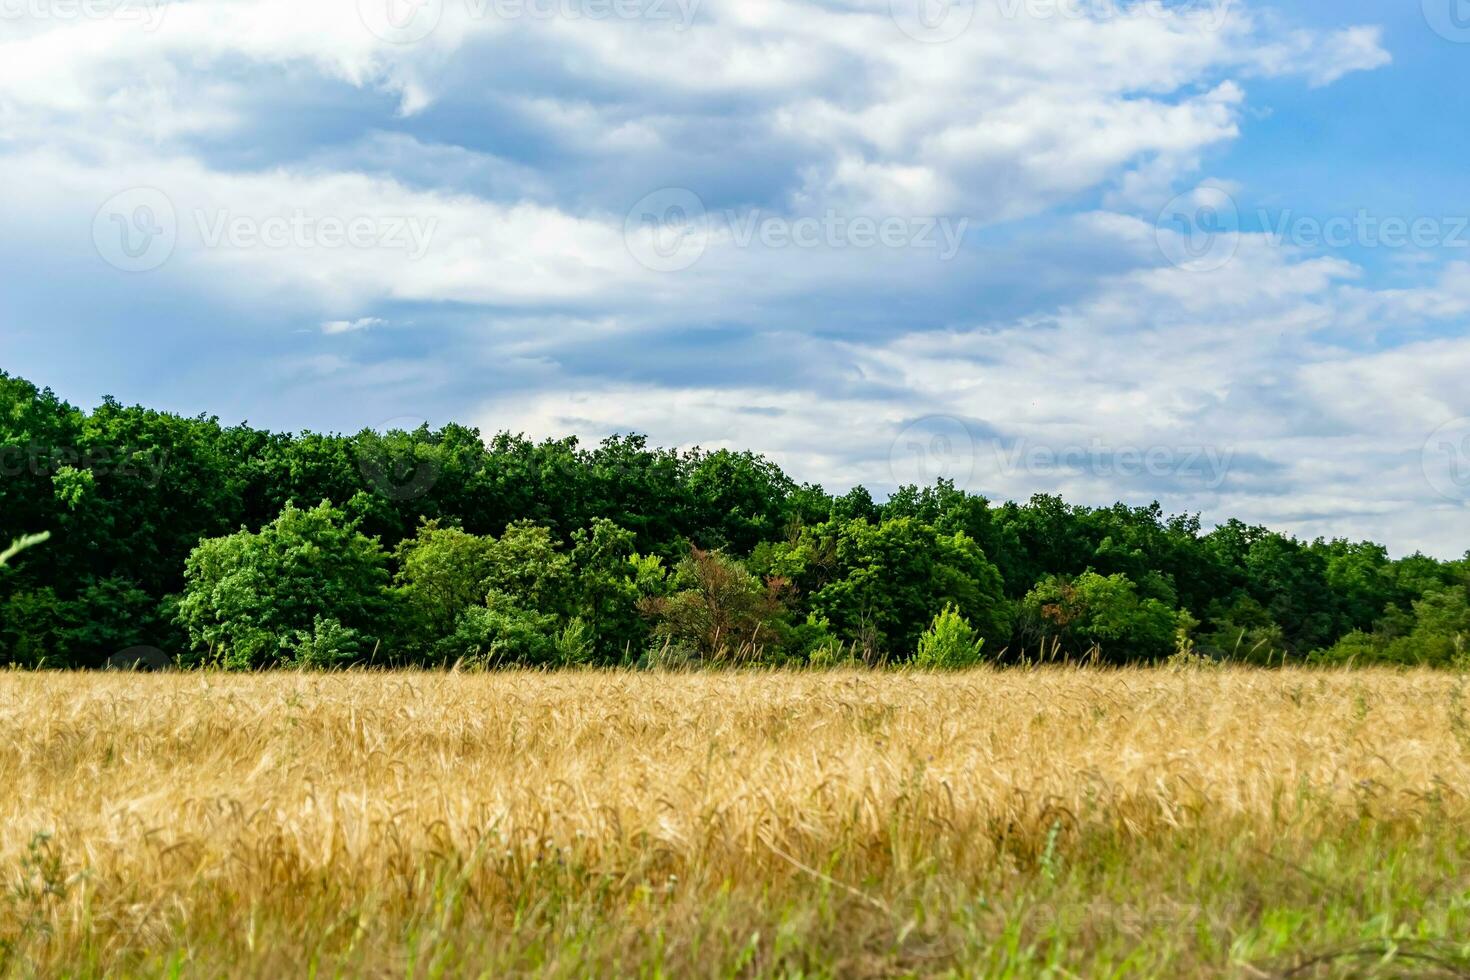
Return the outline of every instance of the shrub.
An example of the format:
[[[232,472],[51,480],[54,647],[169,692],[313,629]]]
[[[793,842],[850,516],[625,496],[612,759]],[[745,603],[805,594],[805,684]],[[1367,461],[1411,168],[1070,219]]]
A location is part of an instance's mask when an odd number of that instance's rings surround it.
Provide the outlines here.
[[[917,668],[951,670],[972,667],[982,662],[984,641],[951,603],[935,617],[930,627],[920,638],[917,652],[911,663]]]
[[[583,666],[591,663],[595,655],[595,640],[591,627],[580,617],[573,617],[555,636],[555,665],[559,667]]]
[[[464,613],[454,633],[441,647],[447,660],[463,659],[481,662],[488,666],[511,664],[534,666],[551,664],[557,660],[557,617],[529,611],[517,605],[507,596],[491,593],[488,605],[471,608]]]
[[[1316,652],[1307,659],[1309,663],[1334,666],[1357,665],[1361,666],[1383,662],[1386,644],[1382,639],[1362,630],[1354,630],[1341,638],[1330,648]]]
[[[1467,639],[1470,635],[1470,594],[1461,588],[1431,590],[1421,599],[1413,603],[1413,615],[1406,635],[1398,633],[1405,624],[1396,617],[1385,617],[1374,632],[1353,631],[1328,648],[1311,656],[1313,662],[1333,665],[1352,664],[1361,666],[1379,664],[1422,665],[1441,667],[1458,667],[1466,662]]]
[[[574,533],[571,556],[576,578],[575,613],[585,624],[591,646],[590,657],[606,663],[617,662],[630,652],[643,649],[647,643],[649,631],[646,619],[639,613],[638,604],[642,596],[660,594],[664,571],[658,558],[646,559],[635,552],[635,535],[609,520],[599,518],[593,520],[591,527]]]
[[[483,603],[490,586],[493,539],[466,533],[457,527],[443,527],[435,520],[421,525],[416,536],[400,543],[395,553],[399,568],[395,579],[400,595],[412,618],[406,629],[424,634],[423,639],[434,641],[450,635],[465,611]]]
[[[952,603],[993,644],[1004,644],[1011,631],[1012,616],[999,573],[973,539],[963,533],[943,534],[930,525],[908,517],[872,524],[865,520],[834,522],[813,529],[811,554],[827,566],[811,585],[811,608],[831,620],[843,637],[863,645],[865,658],[874,662],[883,655],[906,657],[913,653],[936,608]]]
[[[74,604],[62,602],[51,588],[39,588],[12,592],[0,601],[0,663],[28,668],[36,668],[58,661],[64,664],[70,653],[69,626],[76,621]]]
[[[833,632],[829,621],[815,613],[810,613],[804,622],[791,628],[787,637],[786,644],[791,656],[797,661],[818,668],[830,668],[849,662],[852,658],[850,648]]]
[[[832,644],[817,648],[810,653],[806,665],[815,670],[830,670],[842,668],[860,668],[866,665],[856,655],[856,646],[846,645],[834,640]]]
[[[518,522],[509,526],[498,539],[492,539],[488,549],[488,588],[507,597],[525,608],[545,613],[563,613],[568,611],[573,582],[571,557],[558,549],[558,543],[549,529],[529,522]]]
[[[327,501],[307,511],[288,505],[278,518],[255,533],[244,530],[230,536],[202,541],[187,560],[185,591],[178,606],[177,621],[185,629],[193,649],[185,663],[211,659],[231,668],[250,669],[291,662],[303,635],[316,642],[319,621],[333,620],[351,631],[370,631],[386,612],[387,558],[377,541],[365,536]],[[329,630],[333,651],[346,649],[341,635]]]
[[[641,601],[640,607],[656,624],[654,630],[655,645],[661,649],[668,646],[683,648],[707,663],[755,662],[777,652],[784,622],[783,579],[770,579],[764,583],[746,569],[742,563],[716,552],[693,549],[680,565],[675,580],[677,592],[670,597],[654,596]]]
[[[363,640],[358,632],[344,626],[335,618],[316,617],[311,631],[295,631],[294,664],[306,667],[323,668],[345,664],[357,659],[363,652]]]
[[[661,643],[657,643],[651,646],[640,659],[638,665],[640,669],[649,670],[684,671],[701,665],[702,659],[699,651],[686,645],[672,642],[666,639]]]
[[[1050,575],[1027,594],[1022,604],[1025,637],[1046,649],[1054,647],[1071,656],[1083,655],[1096,648],[1115,663],[1137,659],[1156,660],[1169,656],[1175,649],[1179,614],[1159,599],[1139,597],[1136,585],[1123,573],[1104,576],[1089,571],[1071,580]]]
[[[1206,617],[1212,628],[1199,637],[1199,646],[1208,653],[1227,660],[1265,665],[1282,663],[1290,651],[1285,630],[1272,619],[1269,611],[1255,599],[1238,595],[1228,602],[1219,600],[1211,603]]]

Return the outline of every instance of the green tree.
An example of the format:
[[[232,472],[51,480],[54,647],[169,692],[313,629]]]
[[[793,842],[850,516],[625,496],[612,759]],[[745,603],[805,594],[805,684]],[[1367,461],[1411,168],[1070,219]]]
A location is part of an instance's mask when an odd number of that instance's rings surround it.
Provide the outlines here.
[[[640,580],[640,559],[635,549],[636,536],[607,519],[596,518],[591,527],[574,533],[571,560],[575,577],[575,603],[577,615],[587,631],[594,657],[605,663],[617,662],[646,648],[648,636],[647,620],[639,613],[638,602],[645,597],[660,594],[656,586],[650,592],[648,580]]]
[[[1004,596],[1000,574],[972,538],[962,532],[945,534],[913,518],[901,518],[874,524],[862,519],[825,524],[812,530],[814,554],[830,546],[832,558],[831,578],[810,596],[811,609],[829,620],[846,639],[858,643],[870,658],[886,655],[897,660],[910,659],[935,612],[952,604],[994,648],[1004,645],[1010,636],[1011,608]]]
[[[234,668],[251,669],[296,661],[302,635],[316,636],[319,622],[335,620],[341,627],[371,637],[387,611],[387,556],[377,541],[364,535],[337,509],[326,501],[307,511],[288,504],[278,518],[257,532],[244,531],[200,542],[186,560],[185,591],[178,607],[177,620],[186,631],[193,651],[187,662],[216,662]]]
[[[453,633],[460,619],[471,607],[482,605],[490,589],[495,560],[493,539],[470,534],[456,527],[444,527],[437,520],[421,523],[416,537],[400,542],[394,553],[398,568],[395,579],[402,606],[410,615],[401,628],[420,635],[404,637],[408,646],[432,645]]]
[[[467,659],[493,666],[545,666],[556,662],[558,650],[558,621],[556,617],[524,608],[503,594],[492,593],[487,604],[471,608],[465,612],[444,647],[454,660]]]
[[[488,567],[486,583],[490,592],[507,596],[518,606],[544,614],[561,615],[569,612],[574,582],[571,557],[561,550],[550,529],[528,522],[516,522],[509,526],[500,537],[490,542],[487,553]]]
[[[783,597],[784,583],[779,580],[762,581],[736,560],[716,552],[693,549],[676,570],[673,595],[646,597],[639,608],[656,623],[653,631],[655,643],[670,644],[707,663],[754,663],[780,652],[785,613]]]
[[[1238,521],[1228,521],[1205,537],[1205,544],[1217,559],[1235,570],[1233,589],[1226,585],[1216,590],[1219,601],[1232,602],[1241,596],[1249,597],[1266,610],[1271,622],[1280,627],[1286,651],[1301,656],[1330,642],[1348,630],[1350,617],[1342,611],[1338,596],[1328,583],[1326,556],[1292,538]]]
[[[687,456],[685,481],[691,513],[684,532],[691,538],[741,555],[748,554],[761,540],[773,538],[784,529],[787,497],[796,490],[795,485],[775,464],[753,453],[722,450],[711,453],[695,450]]]
[[[1158,504],[1090,508],[1045,495],[996,506],[943,480],[927,488],[903,487],[881,505],[861,486],[834,498],[817,485],[798,486],[772,462],[750,452],[657,449],[637,434],[615,436],[588,450],[572,438],[542,440],[451,425],[359,434],[276,433],[105,401],[83,412],[33,384],[0,372],[0,543],[40,527],[54,535],[42,554],[0,570],[0,663],[101,667],[118,649],[143,644],[176,652],[193,643],[180,617],[187,588],[186,561],[201,543],[274,524],[291,501],[337,500],[342,525],[396,548],[391,609],[358,622],[323,611],[320,643],[314,614],[277,629],[273,612],[239,607],[232,629],[258,632],[265,649],[351,650],[348,632],[388,640],[395,662],[437,661],[472,609],[515,609],[569,640],[563,658],[611,662],[643,647],[651,624],[632,611],[638,601],[671,597],[663,563],[684,562],[692,542],[740,561],[759,584],[777,580],[784,612],[769,624],[777,638],[765,646],[799,658],[818,648],[859,648],[868,659],[911,657],[936,612],[951,603],[995,651],[1011,643],[1011,606],[1054,578],[1073,584],[1086,573],[1127,578],[1139,602],[1177,608],[1201,622],[1195,641],[1205,652],[1270,663],[1331,651],[1339,639],[1395,663],[1445,658],[1463,635],[1452,624],[1457,594],[1470,594],[1470,561],[1442,562],[1420,554],[1391,561],[1381,546],[1367,542],[1303,541],[1233,520],[1202,534],[1198,515],[1166,516]]]
[[[1314,655],[1312,659],[1319,663],[1368,665],[1377,664],[1426,665],[1437,667],[1465,666],[1470,652],[1470,594],[1463,586],[1431,590],[1412,604],[1412,614],[1406,617],[1385,617],[1372,632],[1356,630],[1347,634],[1330,647]]]
[[[883,507],[883,518],[911,517],[946,534],[961,532],[972,538],[1001,574],[1008,595],[1014,583],[1019,589],[1014,595],[1022,595],[1032,580],[1021,581],[1024,572],[1019,565],[1020,544],[1013,528],[1004,525],[985,497],[966,493],[956,488],[953,481],[940,479],[933,487],[918,488],[910,486],[899,488]]]
[[[1105,576],[1089,571],[1073,579],[1050,575],[1029,592],[1021,604],[1022,635],[1032,649],[1057,650],[1073,658],[1097,649],[1108,662],[1123,663],[1133,660],[1157,660],[1173,652],[1180,614],[1159,599],[1140,597],[1136,584],[1121,573]]]

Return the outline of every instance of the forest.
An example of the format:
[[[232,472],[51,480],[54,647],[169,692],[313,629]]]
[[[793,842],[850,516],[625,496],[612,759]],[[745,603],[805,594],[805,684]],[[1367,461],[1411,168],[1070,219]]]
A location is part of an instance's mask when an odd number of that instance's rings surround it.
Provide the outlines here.
[[[1375,542],[1299,539],[1235,520],[1207,529],[1196,515],[1166,515],[1158,505],[1086,507],[1041,493],[1024,502],[994,502],[947,484],[902,488],[881,502],[860,486],[839,496],[795,480],[755,452],[658,449],[636,434],[611,437],[592,448],[570,438],[540,441],[457,425],[386,433],[286,434],[106,401],[88,412],[25,380],[0,371],[0,545],[40,533],[50,536],[0,566],[0,664],[26,668],[103,668],[138,648],[153,648],[177,666],[234,669],[354,666],[962,666],[1052,658],[1118,665],[1181,659],[1258,664],[1463,664],[1470,623],[1470,558],[1445,562],[1419,554],[1395,558]]]

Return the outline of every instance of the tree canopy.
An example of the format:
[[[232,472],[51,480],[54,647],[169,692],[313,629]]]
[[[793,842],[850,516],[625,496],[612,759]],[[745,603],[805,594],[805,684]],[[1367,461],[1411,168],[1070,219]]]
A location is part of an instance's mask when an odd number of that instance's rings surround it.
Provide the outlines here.
[[[539,441],[455,425],[385,433],[279,433],[122,405],[111,398],[85,412],[26,381],[0,374],[0,543],[43,532],[51,538],[0,566],[0,664],[100,667],[121,650],[151,645],[182,663],[251,668],[300,663],[445,664],[469,657],[499,664],[640,663],[661,657],[712,662],[906,662],[920,653],[931,663],[1014,659],[1043,651],[1116,663],[1153,661],[1180,650],[1254,662],[1440,663],[1462,658],[1470,621],[1470,560],[1394,559],[1375,542],[1305,540],[1234,521],[1206,530],[1195,515],[1166,515],[1158,505],[1085,507],[1048,495],[997,504],[947,483],[901,488],[881,503],[861,486],[838,495],[796,481],[753,452],[658,449],[632,434],[585,446],[570,438]]]

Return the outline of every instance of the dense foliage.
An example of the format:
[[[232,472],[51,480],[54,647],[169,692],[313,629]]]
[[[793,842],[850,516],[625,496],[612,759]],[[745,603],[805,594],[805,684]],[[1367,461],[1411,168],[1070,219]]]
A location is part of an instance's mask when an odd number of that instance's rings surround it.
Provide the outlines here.
[[[291,664],[567,664],[917,662],[936,667],[1040,655],[1095,658],[1114,663],[1158,660],[1179,653],[1253,662],[1447,663],[1461,660],[1470,626],[1470,558],[1448,563],[1417,555],[1394,560],[1376,543],[1305,541],[1234,521],[1206,532],[1196,517],[1164,515],[1159,506],[1087,508],[1044,495],[998,505],[947,484],[904,488],[880,504],[860,487],[839,497],[793,481],[771,462],[751,453],[651,449],[640,436],[618,436],[589,449],[570,439],[536,442],[504,432],[489,439],[465,426],[355,436],[275,433],[106,402],[87,413],[0,371],[0,543],[47,531],[51,539],[0,566],[0,664],[97,667],[128,648],[158,647],[183,664],[251,668]]]

